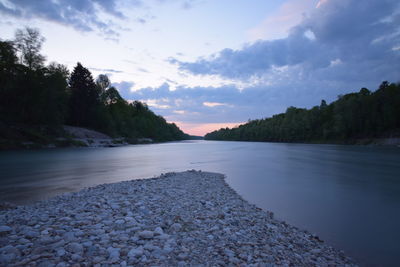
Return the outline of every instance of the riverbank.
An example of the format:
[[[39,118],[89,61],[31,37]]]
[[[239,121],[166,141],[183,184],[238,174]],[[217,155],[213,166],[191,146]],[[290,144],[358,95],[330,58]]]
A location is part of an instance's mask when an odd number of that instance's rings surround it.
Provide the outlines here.
[[[157,178],[137,180],[102,185],[63,195],[27,206],[20,206],[14,209],[7,209],[0,212],[0,265],[13,265],[35,266],[39,264],[66,266],[77,263],[87,267],[97,264],[178,266],[206,264],[211,265],[231,265],[269,263],[277,265],[288,265],[303,266],[316,265],[320,266],[354,264],[343,253],[326,245],[315,236],[273,218],[272,213],[263,211],[242,199],[236,192],[227,185],[222,174],[189,171],[180,173],[168,173]]]
[[[122,146],[132,144],[145,144],[154,143],[154,140],[150,138],[138,138],[112,137],[103,133],[90,129],[79,127],[63,125],[62,127],[37,126],[17,125],[5,125],[0,123],[0,150],[29,149],[51,148],[60,147],[111,147]]]

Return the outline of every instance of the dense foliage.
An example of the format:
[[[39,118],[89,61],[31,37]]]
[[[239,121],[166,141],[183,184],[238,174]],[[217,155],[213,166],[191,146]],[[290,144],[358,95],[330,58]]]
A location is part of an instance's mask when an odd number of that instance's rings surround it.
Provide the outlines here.
[[[363,88],[357,93],[352,93],[341,96],[335,101],[328,105],[323,99],[320,106],[316,106],[310,109],[290,107],[284,113],[276,115],[272,117],[258,120],[252,120],[247,123],[232,129],[224,128],[207,134],[204,139],[211,140],[230,140],[253,141],[290,142],[352,142],[362,139],[399,136],[400,130],[400,84],[390,84],[384,81],[376,92],[371,92],[367,89]]]
[[[55,63],[44,66],[45,57],[39,54],[43,39],[37,30],[30,28],[18,30],[14,41],[0,41],[0,140],[15,138],[18,133],[15,129],[30,129],[45,128],[49,131],[60,132],[63,124],[89,128],[100,131],[115,137],[125,137],[131,140],[139,138],[151,138],[156,141],[180,140],[188,137],[175,124],[167,123],[164,118],[155,114],[144,104],[138,101],[129,103],[123,99],[112,85],[106,75],[100,75],[95,82],[89,70],[78,63],[71,74],[65,66]]]

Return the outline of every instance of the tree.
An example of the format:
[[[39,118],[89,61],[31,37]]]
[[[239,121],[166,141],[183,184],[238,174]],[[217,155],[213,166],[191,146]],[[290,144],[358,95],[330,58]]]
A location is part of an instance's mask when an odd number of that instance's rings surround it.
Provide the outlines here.
[[[68,80],[70,73],[67,66],[63,65],[64,64],[59,64],[55,62],[51,62],[47,67],[48,73],[54,74],[56,73],[62,77],[66,81]]]
[[[107,105],[116,104],[116,103],[121,101],[125,102],[125,101],[120,95],[118,91],[118,90],[113,87],[110,87],[109,89],[105,91],[103,99],[104,99],[104,103]]]
[[[368,89],[363,87],[363,88],[360,89],[359,93],[364,96],[367,96],[371,94],[371,93]]]
[[[399,136],[400,130],[400,84],[391,84],[384,80],[376,92],[371,92],[367,88],[363,88],[357,93],[351,93],[339,96],[337,100],[328,105],[323,99],[320,105],[307,110],[298,108],[290,107],[283,113],[261,120],[253,120],[237,128],[229,129],[222,129],[206,134],[205,139],[210,140],[278,141],[289,142],[322,142],[330,141],[350,143],[363,138],[372,138],[390,136]]]
[[[69,108],[69,123],[73,125],[80,126],[89,126],[93,125],[93,120],[95,116],[96,111],[95,110],[98,106],[100,104],[98,91],[94,82],[91,74],[89,70],[85,68],[78,62],[71,75],[69,82],[70,95]]]
[[[0,72],[9,71],[17,62],[17,57],[15,51],[15,49],[12,43],[7,41],[0,41]]]
[[[97,77],[96,82],[96,84],[98,87],[100,91],[100,94],[102,94],[110,87],[111,83],[107,75],[103,74],[101,74]]]
[[[15,34],[15,42],[17,50],[21,53],[21,64],[26,64],[29,69],[33,70],[38,69],[42,67],[45,60],[45,57],[39,53],[45,38],[41,36],[39,30],[34,28],[27,27],[23,29],[18,29]]]
[[[4,140],[9,140],[13,143],[21,140],[47,143],[53,137],[59,136],[62,124],[68,124],[95,129],[113,136],[120,136],[128,138],[133,142],[140,137],[148,137],[158,141],[179,140],[187,137],[176,125],[167,123],[165,119],[153,113],[146,104],[135,100],[131,105],[121,97],[106,75],[100,75],[95,82],[89,70],[78,63],[70,76],[67,66],[52,62],[46,68],[43,64],[45,58],[39,54],[42,43],[44,39],[36,29],[27,28],[16,31],[16,42],[0,41],[0,149]],[[21,64],[17,63],[20,56]]]
[[[13,73],[12,73],[15,68],[15,65],[17,61],[17,57],[12,43],[10,42],[4,41],[0,41],[0,92],[2,97],[5,97],[6,93],[8,90],[13,78]]]
[[[325,100],[321,100],[320,109],[323,109],[327,107],[327,104]]]

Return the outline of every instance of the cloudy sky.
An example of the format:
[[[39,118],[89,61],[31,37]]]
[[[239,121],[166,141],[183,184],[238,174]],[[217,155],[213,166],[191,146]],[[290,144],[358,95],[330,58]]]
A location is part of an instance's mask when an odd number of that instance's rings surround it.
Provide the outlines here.
[[[78,61],[91,70],[94,75],[107,74],[126,100],[144,100],[156,113],[164,116],[168,121],[175,122],[186,132],[198,135],[226,126],[233,126],[251,119],[267,117],[285,111],[288,106],[309,107],[320,104],[321,98],[331,102],[340,94],[357,91],[364,86],[374,91],[383,80],[400,82],[400,1],[394,0],[180,0],[0,0],[0,39],[13,39],[15,30],[26,26],[37,27],[46,39],[42,50],[48,61],[54,61],[67,65],[71,71]]]

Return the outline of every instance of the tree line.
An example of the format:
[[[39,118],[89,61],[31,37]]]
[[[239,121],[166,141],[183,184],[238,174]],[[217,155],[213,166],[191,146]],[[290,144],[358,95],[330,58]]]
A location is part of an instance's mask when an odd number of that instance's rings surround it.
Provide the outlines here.
[[[164,118],[153,113],[146,104],[139,101],[128,102],[121,97],[117,89],[112,86],[109,78],[105,75],[99,75],[95,80],[90,71],[79,63],[74,68],[71,74],[66,66],[55,62],[45,65],[45,57],[40,52],[44,39],[37,29],[27,27],[16,31],[15,40],[0,40],[0,140],[17,138],[24,139],[28,131],[31,138],[34,134],[59,135],[64,124],[89,128],[105,133],[113,137],[123,137],[133,140],[139,138],[151,138],[156,141],[165,141],[185,139],[189,136],[184,133],[173,123],[167,123]]]
[[[275,142],[321,142],[354,143],[362,140],[366,141],[377,138],[392,137],[396,137],[400,136],[400,83],[391,83],[384,81],[374,93],[366,88],[362,88],[358,93],[351,93],[344,95],[340,95],[337,100],[328,105],[325,100],[322,100],[320,105],[310,109],[291,107],[287,108],[285,113],[278,114],[268,118],[252,120],[247,123],[231,129],[225,128],[204,135],[206,140],[262,141]]]

